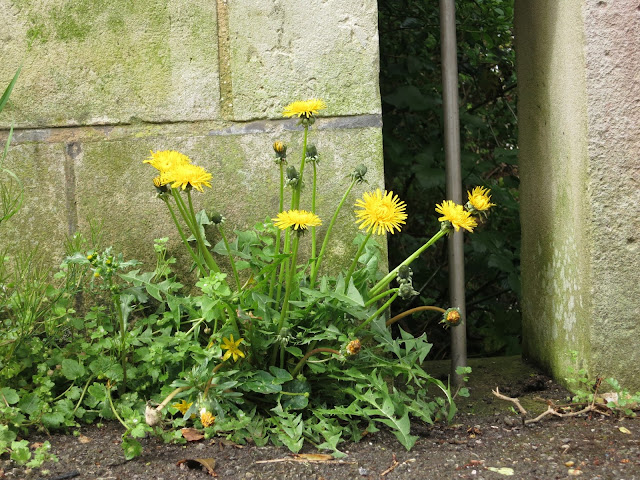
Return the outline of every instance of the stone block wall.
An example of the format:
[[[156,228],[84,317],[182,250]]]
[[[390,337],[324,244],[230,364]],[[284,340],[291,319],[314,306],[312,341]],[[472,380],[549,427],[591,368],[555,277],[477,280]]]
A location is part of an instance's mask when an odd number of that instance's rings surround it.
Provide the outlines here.
[[[638,344],[640,325],[640,57],[640,10],[636,1],[547,0],[535,2],[516,0],[516,45],[519,98],[518,106],[521,188],[523,305],[523,343],[525,355],[544,367],[560,380],[578,376],[575,372],[584,367],[592,380],[597,376],[616,378],[629,389],[640,390],[640,351]]]
[[[378,85],[377,1],[373,0],[135,0],[0,0],[0,85],[3,90],[21,64],[23,69],[8,106],[0,116],[0,142],[5,140],[11,123],[16,128],[6,164],[26,183],[25,203],[21,211],[0,229],[0,242],[12,250],[39,245],[56,264],[62,259],[64,238],[78,230],[87,231],[90,220],[101,223],[105,241],[133,258],[148,260],[153,257],[152,239],[170,235],[172,244],[179,251],[179,240],[163,204],[155,198],[152,167],[141,164],[151,150],[179,150],[213,174],[213,188],[195,196],[200,207],[221,211],[229,221],[228,230],[246,227],[277,214],[279,173],[273,161],[272,143],[279,139],[289,144],[290,162],[298,164],[303,134],[295,119],[284,119],[280,113],[289,102],[320,97],[328,106],[312,129],[310,138],[321,154],[319,215],[328,221],[348,182],[347,175],[361,162],[369,167],[369,184],[354,189],[353,201],[363,190],[383,185],[380,93]],[[353,249],[353,209],[345,207],[340,234],[332,245],[334,257]]]

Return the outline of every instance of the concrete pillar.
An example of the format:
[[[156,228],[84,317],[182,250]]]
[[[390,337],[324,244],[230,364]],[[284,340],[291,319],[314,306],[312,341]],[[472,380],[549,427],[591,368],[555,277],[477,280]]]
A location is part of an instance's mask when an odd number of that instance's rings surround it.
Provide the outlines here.
[[[636,0],[516,0],[515,21],[519,102],[518,106],[521,188],[521,197],[524,354],[561,380],[577,376],[576,371],[584,368],[590,376],[614,377],[629,389],[640,390],[640,6]]]

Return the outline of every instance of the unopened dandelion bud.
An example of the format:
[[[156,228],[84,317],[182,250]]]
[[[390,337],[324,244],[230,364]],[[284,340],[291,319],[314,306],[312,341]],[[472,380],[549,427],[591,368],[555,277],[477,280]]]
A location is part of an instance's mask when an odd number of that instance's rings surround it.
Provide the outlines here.
[[[165,184],[162,181],[160,176],[158,176],[153,178],[153,182],[156,189],[157,194],[160,195],[164,194],[169,192],[169,187]]]
[[[348,355],[354,355],[358,354],[361,348],[361,343],[359,339],[355,339],[348,343],[346,347],[346,351]]]
[[[280,141],[276,141],[273,145],[274,152],[276,153],[276,163],[282,163],[286,162],[286,157],[287,145]]]
[[[224,222],[225,218],[223,215],[218,212],[214,212],[210,217],[211,224],[218,225]]]
[[[316,146],[312,144],[311,144],[307,146],[306,153],[306,159],[309,161],[313,162],[318,160],[318,152]]]
[[[419,294],[419,292],[415,291],[412,286],[410,282],[406,282],[401,284],[398,290],[398,294],[401,298],[405,300]]]
[[[299,180],[299,175],[295,167],[291,165],[287,167],[286,172],[286,184],[289,185],[294,186],[298,184]]]
[[[357,183],[361,183],[365,181],[365,176],[367,172],[367,167],[363,164],[359,164],[355,169],[351,176],[352,179],[357,181]]]
[[[412,272],[411,268],[407,265],[401,265],[398,270],[397,278],[399,283],[404,283],[411,282]]]

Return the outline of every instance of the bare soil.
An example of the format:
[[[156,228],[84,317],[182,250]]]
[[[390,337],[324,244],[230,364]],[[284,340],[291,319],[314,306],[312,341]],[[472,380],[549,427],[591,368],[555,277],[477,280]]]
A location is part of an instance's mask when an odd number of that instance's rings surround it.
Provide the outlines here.
[[[206,479],[212,476],[204,470],[176,465],[183,459],[214,458],[216,478],[237,480],[306,479],[312,480],[395,479],[502,479],[508,476],[519,479],[563,479],[567,478],[632,480],[640,478],[640,422],[636,419],[611,417],[598,414],[562,419],[547,417],[539,422],[524,426],[521,418],[512,411],[510,403],[495,398],[489,390],[498,386],[501,392],[520,399],[532,418],[547,408],[546,399],[562,404],[569,394],[560,386],[521,362],[519,357],[472,360],[473,373],[470,381],[471,397],[459,400],[460,412],[451,425],[416,425],[413,434],[421,436],[414,448],[408,453],[390,432],[383,431],[366,437],[360,443],[343,445],[347,457],[339,460],[317,461],[292,456],[288,450],[274,447],[234,446],[219,440],[203,440],[185,445],[169,445],[156,438],[145,439],[143,456],[125,462],[120,446],[121,426],[113,422],[101,428],[92,426],[80,428],[80,436],[55,434],[51,436],[33,435],[31,441],[49,440],[60,462],[45,464],[42,469],[30,471],[16,467],[7,459],[0,460],[0,478],[58,480],[70,478],[116,480]],[[434,364],[431,371],[446,371],[446,364]],[[308,448],[304,453],[319,453]]]

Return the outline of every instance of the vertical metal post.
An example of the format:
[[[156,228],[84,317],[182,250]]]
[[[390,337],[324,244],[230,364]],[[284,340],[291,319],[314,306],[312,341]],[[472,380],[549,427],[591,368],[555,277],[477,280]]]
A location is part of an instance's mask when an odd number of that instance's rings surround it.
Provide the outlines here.
[[[455,13],[455,0],[440,0],[441,53],[442,69],[444,121],[444,143],[446,163],[446,182],[447,198],[462,205],[462,187],[460,157],[460,140],[457,53]],[[465,322],[466,318],[464,280],[463,232],[459,231],[449,236],[448,243],[450,300],[451,306],[460,308],[462,324],[451,329],[452,352],[451,377],[453,385],[458,387],[462,382],[462,378],[454,373],[458,366],[466,366],[467,361],[466,348],[466,329]]]

